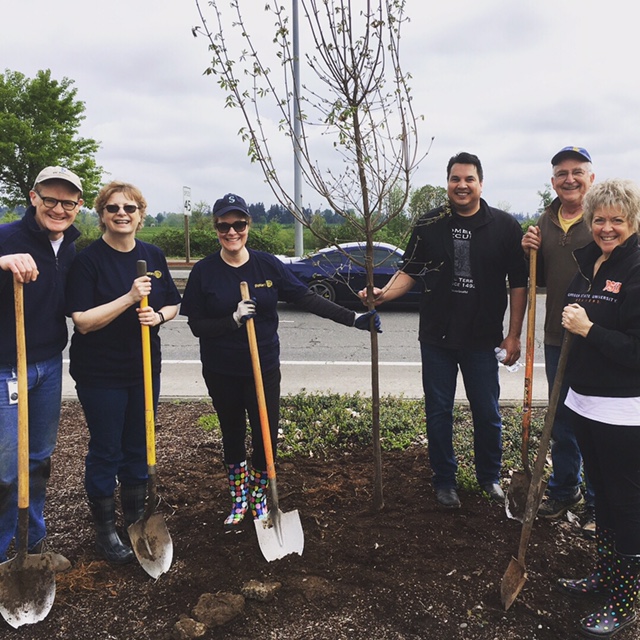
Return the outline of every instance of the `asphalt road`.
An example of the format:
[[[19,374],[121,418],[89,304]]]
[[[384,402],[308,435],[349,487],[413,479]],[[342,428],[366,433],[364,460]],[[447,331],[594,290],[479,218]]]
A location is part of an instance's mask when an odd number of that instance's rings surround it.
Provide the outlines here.
[[[282,394],[330,392],[371,395],[370,339],[368,333],[343,326],[283,304],[279,309],[281,350]],[[418,317],[417,311],[386,308],[380,309],[384,333],[379,334],[380,387],[382,395],[401,395],[414,398],[422,396],[420,355],[417,337]],[[178,399],[209,398],[201,375],[197,340],[191,333],[184,317],[179,316],[162,327],[163,365],[161,396],[163,400]],[[544,295],[538,295],[536,318],[536,342],[533,393],[535,404],[547,404],[547,391],[541,343],[543,334]],[[519,404],[523,401],[524,367],[513,373],[500,366],[502,402]],[[65,353],[65,374],[63,382],[63,398],[76,399],[74,384],[68,373],[68,349]],[[464,387],[460,375],[456,397],[460,402],[465,402]],[[524,352],[520,360],[524,365]],[[523,351],[525,339],[523,330]]]

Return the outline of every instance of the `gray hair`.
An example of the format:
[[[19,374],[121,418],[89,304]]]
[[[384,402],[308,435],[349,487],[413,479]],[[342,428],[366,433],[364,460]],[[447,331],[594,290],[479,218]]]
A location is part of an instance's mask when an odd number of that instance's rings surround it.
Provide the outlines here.
[[[633,180],[609,179],[593,185],[585,195],[583,203],[584,218],[587,225],[591,227],[595,212],[603,208],[614,208],[619,210],[629,223],[633,231],[637,233],[640,227],[640,188]]]

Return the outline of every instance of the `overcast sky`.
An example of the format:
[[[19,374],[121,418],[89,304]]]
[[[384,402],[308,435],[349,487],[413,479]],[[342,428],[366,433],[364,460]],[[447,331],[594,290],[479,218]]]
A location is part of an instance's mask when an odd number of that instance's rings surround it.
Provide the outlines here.
[[[484,197],[491,205],[510,205],[511,212],[535,212],[540,202],[537,194],[550,180],[550,157],[565,145],[585,146],[593,156],[596,180],[612,177],[638,179],[640,148],[640,84],[638,80],[637,23],[628,3],[575,0],[406,0],[411,23],[403,28],[401,64],[411,75],[415,111],[424,116],[419,129],[424,153],[433,136],[433,146],[414,177],[414,186],[444,185],[447,159],[461,149],[480,155],[485,171]],[[72,78],[87,112],[80,134],[102,143],[97,159],[111,178],[122,179],[139,185],[149,203],[149,212],[182,211],[182,185],[191,186],[193,202],[212,202],[228,191],[242,194],[248,202],[275,203],[258,166],[251,164],[237,132],[243,123],[239,114],[223,107],[223,94],[212,77],[202,75],[209,61],[206,39],[192,37],[191,28],[200,22],[194,0],[112,0],[107,3],[76,0],[5,2],[1,13],[0,66],[33,77],[38,70],[50,68],[55,79]],[[317,196],[306,187],[303,194],[304,206],[325,208]],[[263,1],[242,0],[262,13]],[[292,184],[292,171],[286,170],[283,180]],[[284,141],[280,150],[284,157],[291,152]]]

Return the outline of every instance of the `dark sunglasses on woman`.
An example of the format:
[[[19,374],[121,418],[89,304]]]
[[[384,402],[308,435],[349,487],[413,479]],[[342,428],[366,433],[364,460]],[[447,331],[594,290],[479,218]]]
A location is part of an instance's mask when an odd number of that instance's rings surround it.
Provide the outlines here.
[[[215,223],[215,228],[221,233],[228,233],[232,228],[238,233],[243,232],[247,227],[249,223],[245,220],[238,220],[232,223],[220,222]]]

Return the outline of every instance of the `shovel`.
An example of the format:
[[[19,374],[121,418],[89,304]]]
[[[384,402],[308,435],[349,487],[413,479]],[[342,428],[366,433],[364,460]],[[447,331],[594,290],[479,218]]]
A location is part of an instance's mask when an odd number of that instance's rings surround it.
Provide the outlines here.
[[[149,329],[148,325],[141,325],[144,384],[146,441],[148,474],[146,507],[142,518],[128,527],[128,532],[134,553],[143,569],[152,577],[156,579],[170,568],[173,556],[173,547],[172,540],[163,517],[155,512],[157,500],[156,473],[155,432],[152,379],[151,349]],[[140,259],[137,263],[137,277],[146,275],[147,269],[146,261]],[[141,301],[141,307],[149,306],[146,295]]]
[[[270,508],[266,519],[254,520],[255,527],[260,548],[266,560],[270,562],[290,554],[295,553],[302,555],[304,544],[304,536],[298,510],[284,513],[279,509],[275,468],[269,423],[260,364],[255,327],[253,318],[249,318],[246,323],[248,337],[261,426],[261,430],[265,453],[270,494]],[[250,299],[248,284],[241,281],[240,286],[242,300]]]
[[[531,249],[530,254],[529,286],[527,320],[526,349],[524,388],[524,397],[522,417],[522,431],[521,456],[523,471],[515,470],[512,475],[505,502],[505,509],[508,517],[522,522],[524,515],[531,478],[531,472],[529,460],[529,443],[532,405],[533,379],[533,371],[535,344],[536,285],[537,249]]]
[[[0,564],[0,612],[9,625],[15,628],[39,622],[46,618],[54,602],[56,589],[55,574],[52,565],[50,554],[28,554],[29,494],[29,444],[28,389],[23,288],[23,284],[14,278],[14,293],[16,328],[18,408],[18,536],[16,541],[17,553],[15,557]]]
[[[523,521],[517,558],[512,558],[502,579],[501,588],[501,600],[505,610],[509,609],[522,589],[526,580],[525,554],[531,534],[534,520],[544,491],[544,484],[542,478],[548,448],[560,394],[569,351],[573,335],[565,330],[557,370],[536,458],[529,487]]]

